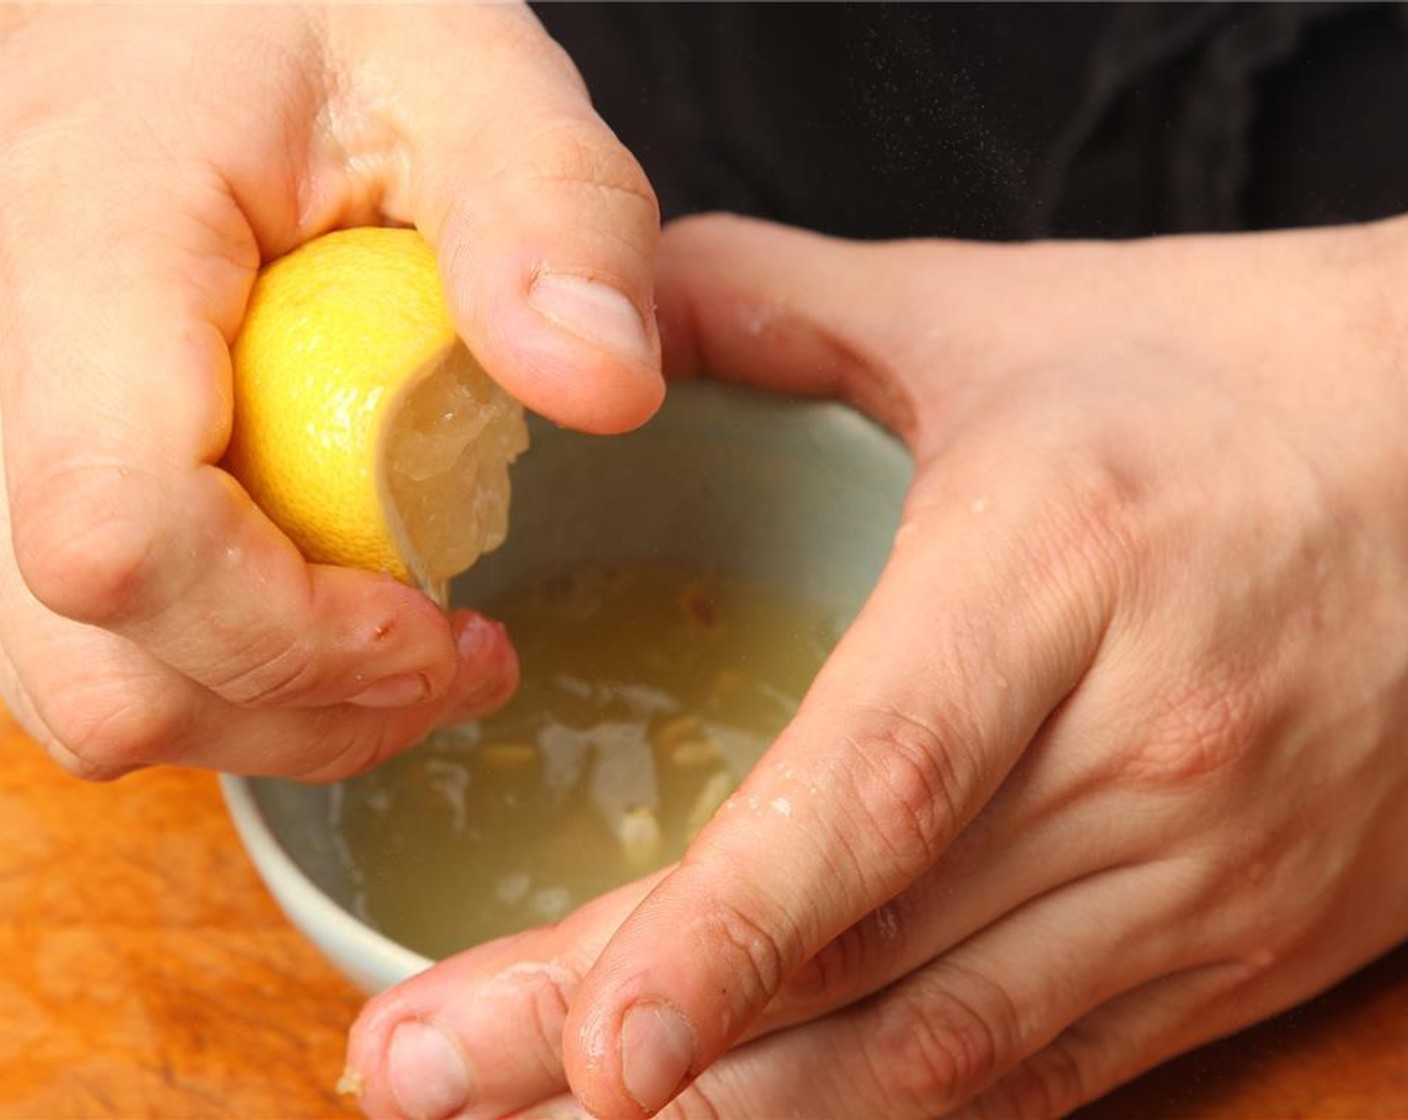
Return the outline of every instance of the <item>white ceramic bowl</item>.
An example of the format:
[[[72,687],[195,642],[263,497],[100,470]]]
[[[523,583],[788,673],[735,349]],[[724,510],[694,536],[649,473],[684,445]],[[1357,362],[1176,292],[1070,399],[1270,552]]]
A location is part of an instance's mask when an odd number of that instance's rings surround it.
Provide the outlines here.
[[[853,411],[833,403],[774,397],[703,381],[673,384],[661,413],[635,434],[606,438],[567,432],[539,420],[532,423],[533,446],[514,468],[512,518],[508,542],[458,581],[452,593],[457,604],[472,605],[523,577],[581,563],[647,559],[699,562],[739,577],[778,585],[828,606],[843,620],[852,617],[873,585],[889,549],[912,468],[906,452],[890,435]],[[341,971],[369,993],[394,984],[429,965],[427,958],[391,940],[355,916],[355,876],[330,824],[340,787],[225,776],[222,783],[230,812],[250,856],[284,912]]]

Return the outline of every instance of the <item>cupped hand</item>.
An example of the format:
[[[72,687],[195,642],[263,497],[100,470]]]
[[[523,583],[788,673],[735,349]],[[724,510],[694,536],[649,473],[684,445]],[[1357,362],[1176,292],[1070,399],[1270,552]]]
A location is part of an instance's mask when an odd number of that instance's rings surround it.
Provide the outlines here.
[[[349,1054],[370,1117],[585,1115],[630,1120],[658,1111],[681,1118],[1047,1116],[1065,1112],[1169,1056],[1307,998],[1408,935],[1408,559],[1408,381],[1402,374],[1408,323],[1400,296],[1408,239],[1401,223],[1298,233],[1105,244],[846,243],[739,219],[701,218],[666,230],[660,287],[667,364],[790,392],[836,395],[877,416],[907,439],[918,469],[885,573],[788,728],[674,869],[594,903],[557,926],[475,948],[373,1001],[353,1030]]]
[[[6,507],[0,549],[0,637],[5,701],[60,761],[81,775],[105,778],[151,762],[328,779],[362,770],[421,737],[432,725],[497,705],[516,684],[516,659],[500,627],[466,611],[447,618],[419,593],[381,576],[307,564],[218,466],[231,426],[229,348],[258,265],[337,225],[413,222],[437,249],[450,308],[470,348],[513,395],[562,423],[615,432],[641,422],[660,401],[659,345],[651,308],[658,211],[643,172],[594,113],[575,70],[524,7],[493,6],[14,9],[0,16],[0,385]]]

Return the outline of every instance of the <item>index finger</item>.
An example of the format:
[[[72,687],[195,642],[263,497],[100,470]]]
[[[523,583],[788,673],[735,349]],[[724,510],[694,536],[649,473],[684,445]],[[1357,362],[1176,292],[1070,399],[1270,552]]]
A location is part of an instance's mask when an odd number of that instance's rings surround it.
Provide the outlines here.
[[[1042,488],[1015,480],[1006,487],[974,465],[940,472],[911,506],[888,567],[869,603],[817,679],[796,718],[671,874],[623,924],[579,989],[566,1025],[564,1062],[573,1091],[595,1116],[633,1118],[656,1111],[738,1039],[790,976],[829,941],[922,875],[989,798],[1033,736],[1091,664],[1104,631],[1106,597],[1091,591],[1085,550],[1060,548],[1069,539],[1039,512]],[[1028,533],[1036,525],[1053,547],[1034,547]],[[977,478],[988,478],[981,496],[968,488]]]

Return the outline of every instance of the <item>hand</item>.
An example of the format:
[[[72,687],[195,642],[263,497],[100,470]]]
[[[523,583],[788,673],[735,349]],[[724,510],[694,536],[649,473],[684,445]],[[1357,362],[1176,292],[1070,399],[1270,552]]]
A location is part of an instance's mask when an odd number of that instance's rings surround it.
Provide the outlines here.
[[[1071,1109],[1169,1056],[1303,1000],[1396,943],[1408,923],[1408,464],[1402,287],[1408,236],[1402,222],[1317,232],[1108,244],[850,244],[736,219],[689,220],[666,231],[660,285],[667,364],[787,391],[835,394],[878,416],[907,439],[918,469],[887,571],[790,726],[676,869],[592,903],[559,925],[472,949],[373,1001],[353,1030],[349,1054],[371,1117],[495,1116],[581,1115],[565,1087],[597,1117],[635,1118],[666,1105],[669,1117],[1051,1116]]]
[[[467,611],[448,619],[420,594],[387,578],[306,563],[217,466],[230,428],[229,348],[258,265],[337,225],[414,222],[437,250],[452,311],[470,348],[511,393],[562,423],[602,432],[635,426],[659,403],[658,340],[650,311],[658,216],[641,169],[592,111],[579,77],[525,8],[498,4],[406,9],[259,7],[9,11],[0,17],[0,391],[8,524],[0,540],[0,675],[7,703],[59,761],[85,777],[111,777],[144,763],[169,762],[328,780],[364,769],[420,738],[433,724],[496,706],[516,684],[516,660],[501,628]]]

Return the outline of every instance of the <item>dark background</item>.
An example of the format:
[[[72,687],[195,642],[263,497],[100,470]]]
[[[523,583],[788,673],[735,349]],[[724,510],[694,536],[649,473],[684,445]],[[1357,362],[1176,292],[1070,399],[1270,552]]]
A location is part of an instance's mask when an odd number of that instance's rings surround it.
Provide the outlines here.
[[[599,110],[646,167],[667,215],[726,208],[855,238],[937,235],[1000,239],[1046,236],[1125,236],[1334,223],[1408,212],[1408,8],[1402,5],[1278,4],[1063,5],[867,4],[576,4],[535,4],[536,12],[581,68]]]

